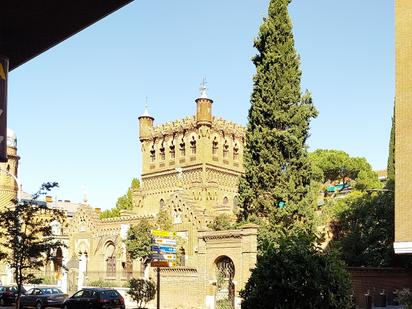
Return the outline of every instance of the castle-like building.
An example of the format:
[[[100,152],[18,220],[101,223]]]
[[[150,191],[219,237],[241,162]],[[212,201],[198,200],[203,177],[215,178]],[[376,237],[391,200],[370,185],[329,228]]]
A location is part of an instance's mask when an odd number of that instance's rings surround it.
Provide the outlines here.
[[[194,116],[156,126],[153,118],[146,109],[138,119],[142,161],[141,187],[133,192],[134,209],[121,212],[120,217],[100,219],[100,210],[89,205],[86,198],[79,204],[70,203],[70,209],[66,209],[67,203],[55,203],[48,196],[45,202],[51,207],[57,207],[67,211],[66,221],[63,225],[54,227],[55,236],[67,244],[67,248],[62,248],[56,252],[54,262],[47,264],[41,276],[48,276],[68,291],[74,291],[86,285],[103,280],[117,286],[131,277],[144,276],[145,264],[141,261],[131,259],[127,253],[125,242],[130,226],[139,224],[143,218],[153,222],[161,211],[166,211],[172,219],[173,230],[180,239],[178,249],[180,267],[161,268],[162,284],[162,308],[214,308],[217,302],[228,302],[240,305],[238,293],[244,286],[256,261],[257,244],[256,239],[257,231],[255,226],[249,225],[237,230],[225,231],[211,231],[208,226],[218,214],[226,214],[234,218],[238,208],[238,180],[243,171],[243,151],[245,139],[245,128],[232,122],[215,117],[212,112],[213,101],[207,97],[206,87],[202,84],[200,97],[195,100],[196,112]],[[18,182],[18,172],[17,137],[9,130],[8,145],[9,162],[1,163],[0,184],[0,206],[5,207],[22,194]],[[6,265],[0,266],[0,278],[7,282],[11,280],[10,271]]]
[[[196,230],[203,229],[219,214],[228,214],[232,215],[237,211],[238,180],[243,170],[243,148],[245,136],[245,128],[239,125],[213,116],[212,111],[213,101],[207,97],[206,88],[202,85],[200,97],[196,101],[196,115],[154,127],[154,118],[150,116],[146,109],[143,115],[139,117],[139,136],[141,144],[142,164],[141,190],[135,193],[135,211],[140,216],[156,216],[161,209],[168,210],[173,218],[174,229],[181,237],[190,238],[189,244],[197,238]],[[195,248],[189,245],[188,255],[192,255]]]
[[[131,260],[126,253],[125,239],[130,226],[138,224],[142,218],[154,220],[161,210],[167,211],[172,219],[173,229],[182,241],[177,249],[180,254],[180,267],[166,269],[162,269],[162,293],[173,308],[214,308],[216,300],[228,298],[234,303],[237,298],[237,294],[244,285],[256,260],[256,227],[250,226],[234,231],[210,231],[207,226],[218,214],[227,214],[235,217],[238,201],[238,180],[243,171],[243,151],[245,139],[245,128],[232,122],[215,117],[212,112],[213,101],[207,97],[206,88],[202,84],[200,97],[195,100],[196,112],[194,116],[156,126],[153,118],[146,109],[138,119],[142,161],[141,187],[133,192],[134,206],[132,210],[122,212],[120,217],[99,219],[99,211],[90,207],[86,202],[78,210],[69,223],[69,253],[66,262],[67,268],[73,270],[69,275],[69,288],[77,283],[77,288],[86,282],[90,283],[100,279],[118,281],[127,279],[131,276],[144,276],[141,261]],[[227,279],[217,284],[216,276],[222,276]],[[173,297],[179,294],[183,297]],[[183,289],[175,290],[178,286]]]

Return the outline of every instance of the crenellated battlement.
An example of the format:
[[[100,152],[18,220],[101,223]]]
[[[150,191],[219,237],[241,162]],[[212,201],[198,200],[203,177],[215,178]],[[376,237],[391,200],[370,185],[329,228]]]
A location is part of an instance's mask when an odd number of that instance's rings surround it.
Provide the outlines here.
[[[202,84],[200,97],[195,100],[196,106],[196,115],[154,126],[154,118],[148,112],[147,108],[139,119],[142,160],[142,172],[141,191],[135,195],[135,210],[137,215],[155,215],[163,208],[168,209],[173,216],[176,226],[183,230],[191,226],[204,227],[217,215],[221,213],[233,214],[237,210],[239,176],[243,173],[243,152],[245,141],[246,127],[213,115],[212,110],[213,101],[207,97],[206,88]]]

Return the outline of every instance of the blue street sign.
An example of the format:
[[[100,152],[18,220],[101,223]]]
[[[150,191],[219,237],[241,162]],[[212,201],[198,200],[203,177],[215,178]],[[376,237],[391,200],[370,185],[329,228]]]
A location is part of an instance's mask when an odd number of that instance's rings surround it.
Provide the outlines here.
[[[165,258],[162,254],[154,253],[150,255],[151,260],[157,260],[161,261],[166,259]]]
[[[176,253],[176,247],[172,246],[168,246],[160,245],[159,248],[161,253]]]

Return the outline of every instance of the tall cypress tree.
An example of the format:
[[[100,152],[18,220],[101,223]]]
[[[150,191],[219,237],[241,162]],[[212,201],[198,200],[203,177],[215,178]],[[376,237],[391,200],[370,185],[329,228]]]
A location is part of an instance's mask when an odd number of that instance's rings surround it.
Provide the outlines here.
[[[390,136],[389,148],[389,152],[387,166],[387,173],[388,183],[391,187],[392,186],[395,179],[395,113],[392,118],[392,124]]]
[[[245,174],[240,181],[239,187],[241,207],[240,219],[246,219],[252,214],[258,217],[268,217],[274,214],[298,213],[305,203],[303,202],[310,192],[311,176],[311,167],[305,143],[309,135],[309,128],[310,120],[317,116],[317,111],[313,105],[311,95],[307,90],[303,95],[300,86],[301,80],[300,59],[294,47],[294,38],[292,32],[292,25],[288,12],[288,5],[292,0],[270,0],[268,12],[268,17],[264,19],[254,45],[258,52],[253,61],[256,67],[256,73],[253,80],[254,85],[248,117],[248,123],[246,135],[246,146],[244,157]]]

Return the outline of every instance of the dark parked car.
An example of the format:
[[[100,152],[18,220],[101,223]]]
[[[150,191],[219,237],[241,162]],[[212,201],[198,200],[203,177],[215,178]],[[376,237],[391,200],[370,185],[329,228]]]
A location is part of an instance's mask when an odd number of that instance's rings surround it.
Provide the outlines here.
[[[0,286],[0,306],[10,305],[11,303],[15,302],[16,297],[17,293],[17,286]],[[21,294],[23,294],[26,292],[24,288],[22,286],[22,290]]]
[[[46,307],[56,307],[60,308],[65,300],[69,296],[63,293],[60,289],[51,287],[46,288],[34,288],[27,291],[25,295],[22,296],[20,300],[20,309],[25,308],[31,308],[42,309]]]
[[[125,309],[125,304],[123,298],[118,291],[112,289],[96,288],[87,288],[79,291],[65,301],[63,305],[63,309],[115,309]]]

